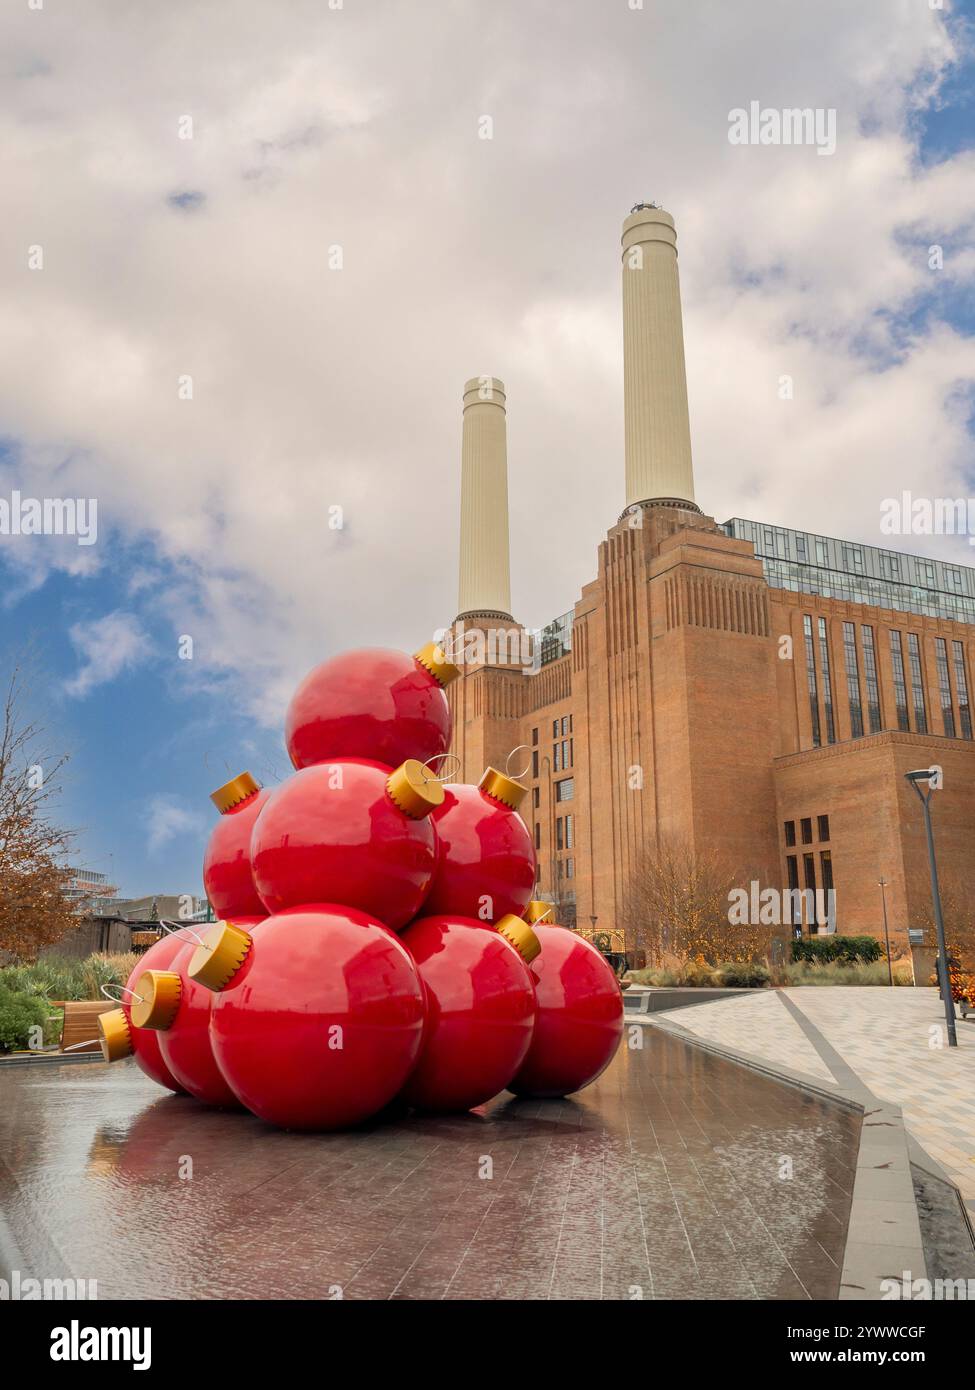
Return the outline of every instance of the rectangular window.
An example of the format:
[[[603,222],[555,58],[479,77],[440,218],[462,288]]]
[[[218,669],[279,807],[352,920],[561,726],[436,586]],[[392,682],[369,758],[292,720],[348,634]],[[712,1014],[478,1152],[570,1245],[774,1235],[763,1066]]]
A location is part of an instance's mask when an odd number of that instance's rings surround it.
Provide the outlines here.
[[[948,587],[959,593],[963,592],[963,580],[961,571],[949,565],[943,565],[943,571],[945,578]]]
[[[822,888],[826,893],[834,888],[831,857],[831,853],[828,849],[820,852],[820,861]]]
[[[553,725],[552,732],[553,738],[557,738],[559,734],[559,723],[558,719],[553,720]]]
[[[563,716],[561,722],[561,732],[564,737],[568,732],[568,717]]]
[[[902,731],[909,731],[910,727],[908,712],[905,673],[901,635],[900,631],[890,630],[891,653],[892,657],[898,727]]]
[[[863,625],[861,631],[864,659],[864,668],[867,696],[867,706],[871,733],[879,733],[882,728],[882,719],[880,703],[876,653],[873,626]]]
[[[571,856],[566,859],[566,877],[571,880],[574,876],[574,860]]]
[[[796,842],[795,821],[786,821],[784,824],[785,842],[787,846],[794,846]]]
[[[830,840],[829,815],[818,815],[818,837],[821,842],[827,842]]]
[[[571,777],[567,777],[555,783],[556,801],[563,802],[574,798],[574,779]]]
[[[573,822],[573,815],[565,815],[565,843],[566,849],[570,849],[574,848]]]
[[[539,769],[538,752],[533,750],[532,755],[532,775],[534,779],[537,779],[539,775]]]
[[[851,622],[843,621],[843,635],[844,657],[851,722],[851,733],[853,738],[863,737],[864,730],[858,660],[855,633],[855,625]]]
[[[946,640],[942,638],[936,638],[936,651],[939,688],[945,735],[952,738],[956,737],[956,728],[949,672],[947,645]]]
[[[538,809],[540,805],[540,789],[537,787],[533,787],[533,808]]]
[[[537,727],[532,729],[532,737],[531,741],[533,746],[538,745],[538,737],[539,731]]]
[[[836,743],[833,711],[831,677],[826,619],[820,615],[818,622],[823,691],[823,698],[828,744]]]
[[[812,629],[812,620],[810,615],[806,614],[803,618],[804,635],[806,656],[807,678],[812,728],[813,746],[821,746],[821,737],[814,647]]]
[[[815,538],[816,559],[816,563],[821,566],[829,566],[829,558],[827,541],[822,537]]]
[[[934,562],[916,557],[915,562],[919,584],[933,586],[936,584],[936,570]]]
[[[569,743],[569,765],[570,767],[574,766],[574,740],[570,738]]]
[[[863,554],[861,546],[848,543],[841,543],[841,560],[843,569],[856,573],[863,573],[864,567]]]
[[[801,838],[803,844],[812,844],[812,822],[811,818],[801,818]]]
[[[561,756],[563,769],[568,769],[571,765],[569,757],[569,742],[567,739],[562,741],[561,746]]]
[[[795,535],[795,542],[797,558],[803,562],[807,561],[808,556],[806,536],[799,534]]]
[[[815,890],[816,886],[815,865],[815,858],[813,853],[805,853],[803,857],[805,888]]]
[[[560,744],[556,742],[553,746],[553,771],[561,771],[560,754]]]
[[[922,666],[918,635],[909,632],[908,638],[909,666],[910,670],[916,730],[921,733],[928,733]]]
[[[535,846],[536,850],[540,850],[541,846],[541,827],[539,822],[536,822],[534,827],[535,831]]]
[[[556,820],[556,847],[560,852],[564,847],[564,833],[563,819],[559,816]]]
[[[789,889],[794,893],[799,887],[797,857],[793,855],[786,858],[788,885]],[[801,910],[795,899],[790,898],[790,924],[801,923]]]
[[[963,643],[958,640],[953,640],[952,644],[959,709],[959,718],[962,738],[973,739],[973,734],[968,685],[966,678],[966,667]]]
[[[881,552],[880,560],[881,564],[881,572],[884,577],[890,579],[899,580],[900,576],[900,561],[898,556],[889,552]]]

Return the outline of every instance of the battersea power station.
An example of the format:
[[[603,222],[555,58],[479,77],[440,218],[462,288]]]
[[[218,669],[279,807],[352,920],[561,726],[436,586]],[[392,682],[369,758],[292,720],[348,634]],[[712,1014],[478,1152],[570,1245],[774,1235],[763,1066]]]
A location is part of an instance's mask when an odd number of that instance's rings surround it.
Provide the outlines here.
[[[493,376],[467,381],[463,398],[460,576],[457,618],[445,636],[463,673],[448,686],[459,780],[476,782],[488,764],[521,773],[531,792],[520,808],[534,835],[538,856],[537,896],[555,902],[559,920],[624,950],[625,904],[642,859],[668,842],[718,854],[744,876],[778,888],[834,890],[836,932],[882,935],[885,905],[893,953],[908,949],[908,929],[928,923],[931,896],[922,808],[903,774],[939,764],[944,782],[931,801],[942,891],[963,891],[975,876],[975,754],[971,699],[975,642],[975,570],[751,519],[712,519],[694,493],[675,221],[658,206],[639,204],[623,222],[622,251],[626,500],[599,547],[591,577],[572,607],[535,636],[531,660],[510,591],[505,387]],[[824,926],[804,914],[797,926],[808,933]]]

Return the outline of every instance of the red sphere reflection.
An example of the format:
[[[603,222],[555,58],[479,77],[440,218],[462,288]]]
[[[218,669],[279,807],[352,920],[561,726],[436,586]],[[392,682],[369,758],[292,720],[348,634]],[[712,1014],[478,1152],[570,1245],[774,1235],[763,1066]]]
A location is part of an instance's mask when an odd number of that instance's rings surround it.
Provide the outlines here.
[[[419,807],[420,819],[404,812],[387,787],[394,770],[381,764],[360,759],[345,759],[301,769],[274,791],[255,822],[251,843],[251,855],[257,888],[269,913],[316,902],[340,903],[370,913],[395,931],[419,912],[432,880],[436,859],[436,835],[429,815],[434,801]],[[430,794],[441,800],[440,784],[429,783]]]
[[[507,1089],[522,1097],[560,1097],[582,1089],[602,1074],[614,1056],[623,1032],[623,1004],[620,988],[612,969],[596,948],[567,928],[536,923],[534,929],[542,949],[530,967],[534,976],[538,1010],[533,1038],[524,1063]]]
[[[412,954],[427,994],[427,1021],[419,1061],[402,1092],[402,1100],[423,1109],[447,1111],[471,1109],[501,1092],[521,1066],[530,1046],[535,1015],[535,996],[529,968],[516,949],[490,925],[454,914],[422,917],[408,927],[401,938]]]
[[[443,687],[459,673],[431,643],[415,656],[388,649],[364,649],[342,653],[319,665],[304,679],[292,699],[286,715],[286,744],[294,767],[300,768],[336,758],[360,757],[395,766],[412,757],[423,762],[447,751],[451,735],[451,717]]]
[[[424,915],[450,914],[496,923],[508,913],[519,917],[530,900],[535,880],[536,859],[530,832],[515,808],[526,791],[520,784],[489,768],[478,786],[457,783],[445,787],[444,804],[432,814],[438,838],[437,869],[424,906]],[[494,788],[502,795],[493,795],[486,788]]]
[[[261,1119],[289,1129],[330,1129],[356,1124],[381,1109],[396,1095],[417,1059],[423,1031],[424,1005],[422,988],[412,958],[396,936],[375,919],[357,910],[321,903],[282,911],[263,922],[240,968],[214,1000],[210,1026],[214,1055],[241,1101]]]

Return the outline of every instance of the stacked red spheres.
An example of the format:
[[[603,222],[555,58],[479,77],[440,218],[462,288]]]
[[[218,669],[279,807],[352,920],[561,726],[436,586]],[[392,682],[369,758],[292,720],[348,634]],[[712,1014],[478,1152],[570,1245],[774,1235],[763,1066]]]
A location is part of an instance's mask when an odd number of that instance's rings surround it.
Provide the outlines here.
[[[536,867],[533,839],[518,810],[527,789],[507,774],[488,767],[478,785],[444,785],[432,765],[449,747],[453,730],[445,686],[460,674],[431,643],[414,655],[375,649],[346,653],[321,664],[301,683],[287,711],[286,742],[296,771],[271,792],[243,772],[212,795],[220,816],[207,844],[203,875],[211,907],[221,920],[157,942],[129,981],[129,1003],[104,1018],[105,1056],[134,1055],[150,1077],[209,1104],[241,1106],[267,1123],[288,1129],[325,1130],[359,1124],[396,1102],[423,1111],[468,1110],[509,1089],[524,1095],[565,1094],[588,1083],[607,1065],[621,1036],[622,1002],[615,978],[598,952],[567,931],[583,954],[548,944],[557,928],[531,928]]]

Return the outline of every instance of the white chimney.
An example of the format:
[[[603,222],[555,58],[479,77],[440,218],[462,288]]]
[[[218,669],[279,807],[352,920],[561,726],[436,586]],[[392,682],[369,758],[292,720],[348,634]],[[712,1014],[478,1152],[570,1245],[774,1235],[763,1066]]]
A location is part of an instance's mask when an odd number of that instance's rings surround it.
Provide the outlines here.
[[[510,618],[509,525],[508,516],[505,394],[503,383],[494,377],[478,377],[465,383],[463,402],[461,520],[458,616],[491,615]]]

